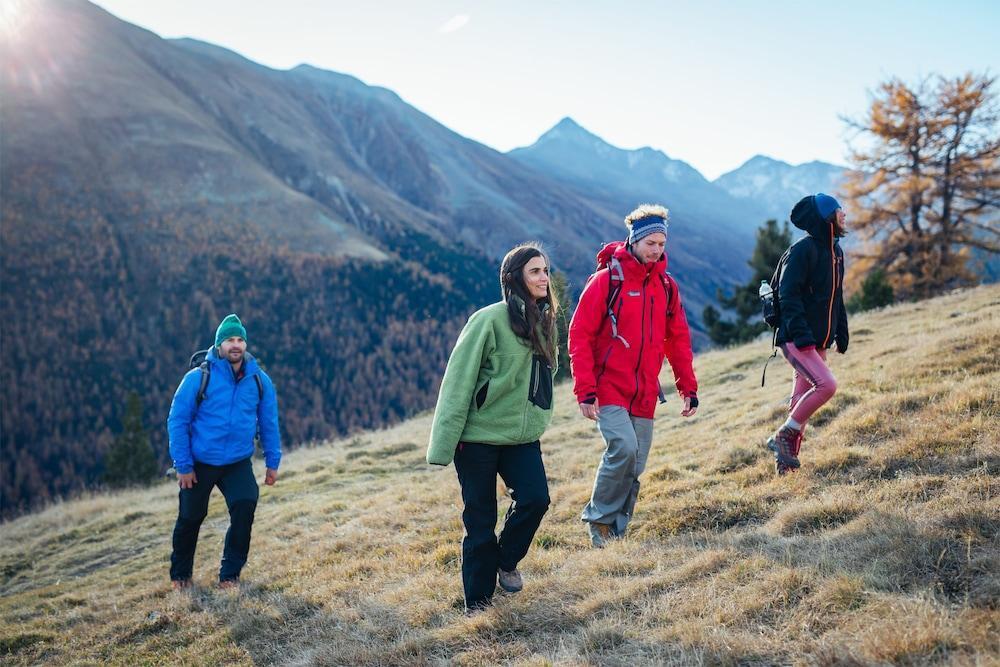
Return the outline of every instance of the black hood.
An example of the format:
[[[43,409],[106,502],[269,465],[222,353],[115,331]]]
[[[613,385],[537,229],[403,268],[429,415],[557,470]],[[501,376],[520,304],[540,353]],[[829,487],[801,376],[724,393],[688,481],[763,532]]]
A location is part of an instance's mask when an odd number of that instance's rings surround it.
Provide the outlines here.
[[[792,224],[815,238],[826,241],[830,239],[832,231],[830,225],[820,215],[815,199],[815,195],[809,195],[798,201],[792,209],[790,217]]]

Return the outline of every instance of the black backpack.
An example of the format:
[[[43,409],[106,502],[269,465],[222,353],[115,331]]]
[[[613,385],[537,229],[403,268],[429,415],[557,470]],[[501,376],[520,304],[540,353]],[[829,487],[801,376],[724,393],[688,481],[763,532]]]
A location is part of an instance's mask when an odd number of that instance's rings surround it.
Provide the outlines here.
[[[790,247],[782,254],[770,279],[767,283],[762,282],[759,294],[761,300],[762,318],[767,326],[776,332],[781,322],[781,318],[779,294],[779,282],[782,271],[788,260]]]
[[[792,247],[798,243],[803,242],[813,237],[805,236],[794,243],[786,249],[779,259],[771,278],[767,283],[769,290],[765,290],[763,280],[760,293],[762,313],[762,318],[767,325],[776,332],[781,322],[781,307],[779,295],[779,284],[781,276],[788,261]],[[815,241],[810,244],[809,261],[809,266],[813,267],[818,260],[818,252]]]
[[[206,359],[211,348],[208,349],[197,351],[190,358],[188,370],[198,368],[201,372],[201,379],[199,389],[196,395],[196,409],[200,406],[204,399],[211,375],[211,366]],[[263,384],[259,374],[254,374],[253,377],[256,382],[259,400],[263,399],[264,391]]]
[[[761,300],[762,318],[768,327],[772,328],[772,354],[765,363],[760,386],[764,386],[767,363],[777,355],[776,340],[781,321],[781,305],[779,295],[779,287],[780,279],[790,256],[791,249],[795,244],[814,238],[810,236],[805,236],[795,242],[784,251],[777,263],[771,278],[767,283],[762,282],[759,294]],[[813,267],[818,259],[816,244],[810,242],[809,265]]]

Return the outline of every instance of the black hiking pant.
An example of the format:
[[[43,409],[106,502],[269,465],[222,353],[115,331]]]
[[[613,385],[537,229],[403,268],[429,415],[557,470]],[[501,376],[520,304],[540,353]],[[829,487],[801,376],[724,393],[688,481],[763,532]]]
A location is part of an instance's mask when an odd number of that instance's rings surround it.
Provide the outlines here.
[[[230,516],[230,525],[225,537],[224,549],[219,574],[219,581],[238,579],[241,571],[247,560],[255,511],[259,495],[259,489],[253,473],[251,458],[222,466],[216,466],[195,462],[194,466],[197,482],[191,489],[179,489],[179,511],[173,534],[173,547],[170,572],[171,580],[182,580],[191,578],[196,547],[201,525],[207,514],[210,494],[217,485],[226,501]]]
[[[465,534],[462,545],[462,574],[466,607],[470,609],[488,604],[495,590],[498,568],[508,571],[515,569],[528,550],[538,527],[550,503],[548,488],[539,442],[517,445],[494,445],[474,443],[459,443],[454,460],[464,504],[463,519]],[[497,477],[498,473],[510,490],[513,501],[506,514],[503,527],[498,539],[495,533],[497,518]]]

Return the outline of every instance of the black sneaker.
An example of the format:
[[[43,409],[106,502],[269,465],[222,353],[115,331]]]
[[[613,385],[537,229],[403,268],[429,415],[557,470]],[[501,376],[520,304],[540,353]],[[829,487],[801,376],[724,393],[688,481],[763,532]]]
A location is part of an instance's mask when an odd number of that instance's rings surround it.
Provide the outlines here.
[[[473,617],[483,613],[490,609],[493,604],[488,600],[474,603],[465,607],[464,614],[467,617]]]

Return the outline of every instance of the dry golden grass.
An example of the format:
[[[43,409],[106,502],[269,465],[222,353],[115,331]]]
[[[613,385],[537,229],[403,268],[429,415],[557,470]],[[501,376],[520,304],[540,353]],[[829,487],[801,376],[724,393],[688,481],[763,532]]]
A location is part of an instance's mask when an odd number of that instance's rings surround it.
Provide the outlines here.
[[[1000,663],[1000,360],[1000,289],[994,285],[857,317],[849,355],[831,359],[842,390],[810,425],[798,475],[775,479],[762,442],[786,412],[781,402],[789,387],[784,363],[773,364],[767,389],[758,387],[766,342],[702,355],[697,360],[703,409],[692,421],[678,418],[676,400],[662,410],[631,536],[602,551],[590,550],[578,514],[587,498],[602,445],[595,428],[577,416],[568,387],[558,389],[555,422],[543,441],[553,504],[523,565],[525,592],[498,597],[494,608],[474,618],[463,617],[459,572],[460,498],[453,468],[430,468],[422,462],[430,417],[418,417],[400,426],[288,454],[278,486],[262,489],[251,556],[239,593],[211,589],[227,519],[222,498],[216,495],[202,533],[193,592],[170,593],[166,567],[176,502],[174,486],[80,499],[0,526],[0,654],[5,664],[459,664],[932,664],[983,665]]]

